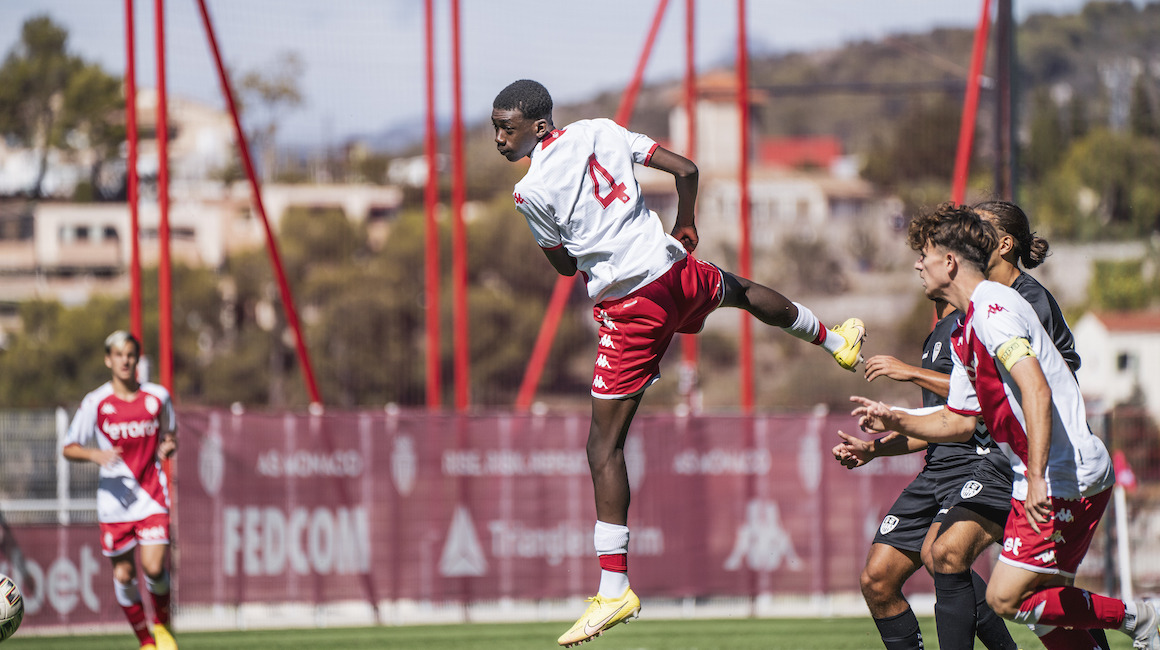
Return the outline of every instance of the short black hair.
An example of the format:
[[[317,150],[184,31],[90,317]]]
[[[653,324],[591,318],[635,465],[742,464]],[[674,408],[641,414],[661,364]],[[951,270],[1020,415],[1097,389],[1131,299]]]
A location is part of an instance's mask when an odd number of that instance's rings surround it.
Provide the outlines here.
[[[541,83],[527,79],[521,79],[510,84],[498,93],[493,102],[493,109],[502,110],[519,110],[525,118],[532,120],[544,119],[552,121],[553,101],[547,89]]]

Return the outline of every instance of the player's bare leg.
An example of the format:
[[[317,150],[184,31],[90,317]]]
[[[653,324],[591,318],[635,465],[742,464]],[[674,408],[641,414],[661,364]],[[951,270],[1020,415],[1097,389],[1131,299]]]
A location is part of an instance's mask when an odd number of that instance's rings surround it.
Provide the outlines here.
[[[828,351],[843,368],[853,371],[861,359],[860,348],[865,336],[865,327],[861,320],[852,317],[837,327],[827,330],[813,313],[803,305],[793,302],[775,290],[732,273],[723,272],[724,295],[720,306],[744,309],[764,323],[781,328],[794,337],[819,345]]]
[[[627,520],[630,492],[623,448],[632,419],[638,409],[643,393],[622,399],[593,399],[590,432],[586,450],[594,489],[597,517],[594,542],[601,565],[601,586],[597,595],[589,599],[591,603],[579,620],[559,638],[558,643],[566,647],[577,645],[600,635],[607,629],[636,617],[640,608],[640,601],[628,585],[627,570],[628,535]]]
[[[871,545],[864,568],[860,576],[860,585],[865,600],[887,650],[921,649],[921,636],[917,619],[902,592],[902,586],[910,576],[922,566],[919,553],[901,550],[883,543],[876,543]]]

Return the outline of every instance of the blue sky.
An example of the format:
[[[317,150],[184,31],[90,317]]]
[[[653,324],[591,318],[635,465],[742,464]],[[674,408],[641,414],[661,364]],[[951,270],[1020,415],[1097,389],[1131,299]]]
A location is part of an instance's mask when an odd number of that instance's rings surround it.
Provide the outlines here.
[[[306,65],[301,85],[307,103],[283,117],[280,141],[304,143],[337,142],[349,134],[377,132],[420,120],[424,109],[423,19],[422,0],[207,0],[226,64],[236,71],[267,69],[281,52],[296,51]],[[657,0],[462,0],[464,116],[473,123],[487,118],[493,95],[509,81],[526,76],[544,82],[560,104],[575,101],[603,91],[622,89],[631,78],[657,5]],[[748,26],[751,51],[811,50],[939,26],[974,26],[983,2],[960,0],[747,0]],[[0,3],[0,52],[7,53],[19,37],[20,26],[26,18],[44,13],[69,30],[71,51],[120,75],[124,69],[124,0],[5,0]],[[223,106],[195,0],[166,3],[167,77],[170,92]],[[697,2],[697,64],[700,72],[734,60],[737,3],[719,0]],[[684,1],[671,0],[646,75],[646,82],[680,78],[684,58]],[[442,115],[451,115],[450,0],[436,0],[437,100]],[[136,0],[138,86],[156,85],[153,1]],[[1034,12],[1072,13],[1084,5],[1082,0],[1013,0],[1017,21]]]

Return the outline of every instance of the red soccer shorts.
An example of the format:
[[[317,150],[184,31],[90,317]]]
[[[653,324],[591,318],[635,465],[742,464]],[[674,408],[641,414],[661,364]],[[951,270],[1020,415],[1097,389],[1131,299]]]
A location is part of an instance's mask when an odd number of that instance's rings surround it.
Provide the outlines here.
[[[625,297],[599,303],[593,309],[594,318],[600,323],[598,353],[596,358],[591,392],[594,397],[606,399],[624,398],[642,391],[659,378],[659,364],[675,333],[697,333],[702,328],[706,317],[719,306],[724,294],[722,271],[715,266],[689,255],[674,264],[664,275]]]
[[[123,554],[131,550],[137,545],[152,545],[169,544],[169,538],[170,518],[168,513],[153,514],[141,521],[106,523],[99,523],[101,537],[102,553],[108,557],[115,557]]]
[[[1095,531],[1109,500],[1111,493],[1110,489],[1089,497],[1074,499],[1051,498],[1053,518],[1045,524],[1040,524],[1041,533],[1036,533],[1026,519],[1024,502],[1012,498],[1012,507],[1005,527],[1003,548],[1000,558],[1002,562],[1037,573],[1058,574],[1073,578],[1089,547]]]

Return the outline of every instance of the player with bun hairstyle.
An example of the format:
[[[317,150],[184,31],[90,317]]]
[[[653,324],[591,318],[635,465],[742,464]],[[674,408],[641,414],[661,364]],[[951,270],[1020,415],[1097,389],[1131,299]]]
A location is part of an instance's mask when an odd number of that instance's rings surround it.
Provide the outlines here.
[[[695,214],[699,171],[693,162],[662,147],[645,135],[634,133],[608,119],[582,120],[557,130],[552,121],[552,98],[542,84],[527,79],[511,83],[494,98],[492,115],[497,151],[511,162],[531,158],[527,174],[515,187],[513,199],[551,265],[563,276],[581,274],[594,305],[593,316],[601,327],[591,389],[592,420],[586,449],[595,495],[597,520],[593,539],[601,570],[600,587],[583,616],[557,640],[563,647],[581,643],[638,614],[641,603],[630,587],[627,574],[629,487],[623,449],[630,425],[647,387],[659,378],[659,363],[675,333],[698,333],[708,315],[719,307],[743,308],[763,322],[824,348],[844,369],[855,370],[866,328],[854,318],[829,331],[808,308],[769,288],[693,257],[698,241]],[[659,218],[646,207],[635,173],[635,163],[655,168],[673,175],[679,200],[672,234],[666,234]]]
[[[1031,304],[1073,373],[1079,369],[1082,361],[1075,349],[1074,338],[1055,298],[1034,278],[1019,267],[1020,261],[1026,269],[1033,269],[1041,265],[1050,253],[1049,242],[1031,231],[1028,217],[1017,205],[1004,201],[994,200],[976,204],[972,208],[995,228],[1000,239],[986,272],[987,279],[1009,286],[1017,291]]]
[[[1107,505],[1115,476],[1107,449],[1088,427],[1084,402],[1075,377],[1030,304],[1014,289],[983,277],[1001,237],[994,227],[969,208],[950,208],[914,219],[908,241],[921,252],[915,266],[928,297],[946,300],[966,315],[951,337],[953,366],[947,404],[933,413],[914,413],[856,395],[850,399],[859,405],[853,412],[863,430],[872,434],[893,431],[928,442],[965,441],[975,434],[980,417],[1009,458],[1017,479],[1012,487],[1011,510],[1003,532],[1003,549],[987,588],[987,602],[999,616],[1030,626],[1048,650],[1089,650],[1098,644],[1089,629],[1117,629],[1132,638],[1134,649],[1160,650],[1160,617],[1149,601],[1127,602],[1076,588],[1071,584]]]

